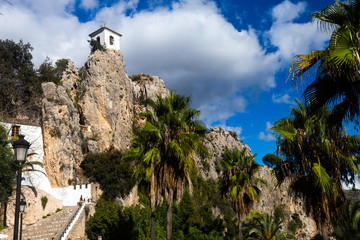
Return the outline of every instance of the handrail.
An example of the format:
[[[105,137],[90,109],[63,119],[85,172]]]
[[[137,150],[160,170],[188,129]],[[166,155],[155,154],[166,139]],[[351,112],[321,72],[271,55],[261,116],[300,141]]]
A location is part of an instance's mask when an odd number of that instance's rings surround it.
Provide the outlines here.
[[[55,236],[55,238],[56,240],[60,240],[62,236],[63,236],[67,229],[70,225],[75,217],[79,210],[80,210],[82,206],[81,204],[71,216],[61,229]]]

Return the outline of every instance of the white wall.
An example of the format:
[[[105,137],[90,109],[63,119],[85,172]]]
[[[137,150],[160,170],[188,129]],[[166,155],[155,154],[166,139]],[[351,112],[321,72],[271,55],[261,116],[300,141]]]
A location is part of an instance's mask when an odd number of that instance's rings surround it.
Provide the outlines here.
[[[91,184],[86,185],[76,186],[75,190],[73,186],[62,188],[52,188],[49,181],[48,177],[43,173],[46,173],[45,169],[39,166],[35,166],[35,171],[27,172],[23,172],[22,176],[23,178],[22,185],[31,186],[42,190],[52,195],[56,198],[62,200],[64,206],[75,206],[79,202],[81,195],[83,199],[91,199]],[[36,153],[31,161],[38,161],[44,163],[43,139],[42,134],[42,130],[40,126],[35,126],[16,124],[20,126],[20,134],[25,135],[25,138],[31,145],[28,153]],[[9,136],[11,133],[11,124],[7,123],[3,123],[5,127],[9,130]]]
[[[107,50],[108,49],[120,50],[120,36],[106,29],[103,30],[103,31],[91,38],[91,39],[96,40],[99,35],[100,39],[100,42],[101,44],[106,46]],[[114,38],[114,44],[112,45],[110,45],[110,36],[113,36]]]
[[[120,50],[120,37],[116,34],[115,34],[112,32],[106,29],[105,28],[104,32],[106,47],[109,49]],[[113,36],[114,37],[114,41],[113,45],[110,45],[110,36]]]

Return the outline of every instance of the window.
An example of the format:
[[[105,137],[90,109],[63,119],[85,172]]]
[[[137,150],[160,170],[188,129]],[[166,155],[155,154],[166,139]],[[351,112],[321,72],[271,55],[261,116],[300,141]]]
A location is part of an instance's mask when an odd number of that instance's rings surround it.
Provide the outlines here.
[[[99,44],[100,42],[100,38],[99,35],[96,39]]]
[[[16,125],[13,125],[12,128],[11,136],[12,140],[17,140],[19,138],[20,132],[20,126]]]
[[[112,36],[110,36],[109,41],[110,41],[110,45],[113,45],[114,43],[114,37]]]

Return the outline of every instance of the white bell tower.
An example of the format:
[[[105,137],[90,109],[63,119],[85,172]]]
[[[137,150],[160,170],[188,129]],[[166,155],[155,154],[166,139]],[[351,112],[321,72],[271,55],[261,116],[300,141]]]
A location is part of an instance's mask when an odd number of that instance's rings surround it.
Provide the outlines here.
[[[100,42],[100,44],[105,46],[108,49],[120,50],[120,38],[122,35],[107,27],[105,23],[103,27],[102,27],[90,34],[89,35],[91,39],[91,40],[95,40],[99,42]]]

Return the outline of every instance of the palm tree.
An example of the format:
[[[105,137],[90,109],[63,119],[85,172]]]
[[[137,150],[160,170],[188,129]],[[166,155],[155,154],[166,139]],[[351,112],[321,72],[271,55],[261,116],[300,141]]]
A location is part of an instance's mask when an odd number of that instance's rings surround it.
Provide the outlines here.
[[[321,108],[316,115],[309,113],[304,106],[298,102],[298,108],[293,107],[290,116],[277,121],[272,129],[277,135],[277,139],[278,151],[277,155],[271,154],[267,154],[263,159],[264,163],[269,166],[273,167],[279,186],[286,178],[290,178],[290,190],[295,196],[303,199],[307,213],[312,215],[324,239],[327,239],[327,227],[337,219],[344,202],[344,197],[341,182],[348,184],[354,184],[355,176],[360,174],[358,158],[358,148],[360,141],[359,137],[347,136],[345,131],[340,128],[336,131],[329,126],[328,122],[331,115],[331,111],[325,107]]]
[[[244,222],[244,231],[248,233],[245,240],[288,240],[295,239],[294,235],[289,231],[282,231],[282,221],[276,222],[271,215],[265,214],[267,213],[263,214],[256,212],[251,215],[250,219]]]
[[[333,236],[338,240],[356,239],[360,239],[360,202],[355,203],[355,204],[346,206],[345,210],[341,215],[338,221],[338,223],[333,233]]]
[[[190,176],[197,172],[197,167],[194,157],[196,153],[204,157],[209,154],[203,144],[206,128],[202,121],[196,120],[201,112],[190,107],[190,97],[186,97],[176,94],[173,90],[168,97],[164,99],[158,96],[156,102],[150,101],[151,110],[146,112],[142,115],[146,120],[145,125],[135,133],[130,149],[126,154],[124,158],[135,160],[138,167],[135,174],[138,181],[147,183],[152,212],[151,229],[151,238],[155,240],[155,207],[157,203],[161,203],[163,196],[167,203],[167,239],[171,239],[172,233],[172,207],[174,200],[177,201],[181,198],[186,189],[191,189],[192,185]]]
[[[347,4],[339,1],[324,8],[320,11],[313,14],[311,18],[316,20],[321,28],[326,31],[333,31],[328,46],[325,50],[314,51],[305,55],[298,55],[294,57],[290,70],[294,81],[300,78],[307,71],[319,63],[315,81],[307,87],[304,93],[307,107],[313,111],[317,111],[326,104],[334,104],[334,110],[332,113],[332,120],[335,124],[340,125],[344,119],[356,120],[360,112],[360,57],[359,53],[360,45],[360,2],[357,0],[349,0]]]
[[[241,151],[236,148],[233,150],[226,148],[222,162],[223,168],[223,174],[221,182],[223,196],[230,194],[232,206],[237,216],[239,232],[239,240],[241,240],[242,229],[241,228],[243,215],[249,212],[253,205],[254,201],[258,201],[261,193],[260,189],[256,185],[260,183],[265,184],[267,183],[264,179],[255,177],[255,175],[260,169],[260,165],[255,162],[254,158],[255,156],[248,153],[246,147]]]

